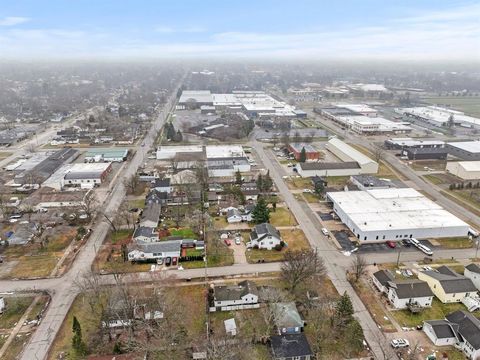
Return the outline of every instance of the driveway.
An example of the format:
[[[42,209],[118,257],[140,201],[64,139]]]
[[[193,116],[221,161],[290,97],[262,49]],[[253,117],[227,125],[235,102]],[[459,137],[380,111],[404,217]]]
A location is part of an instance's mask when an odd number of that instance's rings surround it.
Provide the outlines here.
[[[246,252],[246,248],[244,243],[242,241],[240,245],[238,245],[233,242],[231,246],[232,249],[234,253],[234,263],[235,265],[240,264],[247,264]]]

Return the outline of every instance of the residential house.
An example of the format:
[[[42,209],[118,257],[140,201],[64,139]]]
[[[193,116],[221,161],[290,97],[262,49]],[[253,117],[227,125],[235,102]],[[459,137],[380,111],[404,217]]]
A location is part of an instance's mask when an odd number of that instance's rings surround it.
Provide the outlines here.
[[[465,267],[464,276],[470,279],[477,289],[478,290],[480,290],[480,266],[477,264],[471,263]]]
[[[373,283],[377,288],[380,292],[387,294],[388,292],[388,283],[394,281],[394,276],[391,272],[390,270],[380,270],[374,273],[373,272],[372,279]]]
[[[397,309],[402,309],[411,308],[409,309],[430,307],[432,303],[434,295],[429,286],[426,282],[417,280],[396,281],[388,283],[388,298],[391,304]]]
[[[438,346],[453,345],[457,348],[461,349],[468,359],[475,360],[480,359],[480,320],[473,315],[463,310],[458,310],[446,316],[444,320],[425,321],[423,330],[432,342]]]
[[[247,280],[239,283],[237,285],[215,286],[213,290],[213,305],[210,309],[210,311],[228,311],[233,310],[257,308],[259,307],[258,298],[258,290],[256,284]]]
[[[158,224],[160,218],[161,210],[161,206],[159,203],[153,202],[149,202],[151,203],[147,203],[143,211],[140,221],[140,226],[143,227],[150,227],[155,228],[159,225]]]
[[[142,242],[147,243],[158,242],[159,240],[159,235],[156,229],[156,227],[152,227],[140,226],[135,229],[133,236],[133,240],[136,242]]]
[[[15,229],[12,235],[8,239],[8,243],[11,245],[24,245],[30,242],[35,236],[35,235],[39,233],[38,227],[33,223],[29,223],[25,224],[19,224]]]
[[[147,194],[146,198],[145,203],[156,203],[161,205],[165,205],[168,203],[169,199],[169,194],[166,192],[160,192],[156,190],[152,190]]]
[[[172,259],[176,257],[178,259],[180,255],[182,240],[167,240],[169,241],[150,242],[152,243],[139,242],[130,247],[129,251],[128,256],[129,261],[136,262],[147,262],[152,261],[163,260],[169,257]]]
[[[155,180],[151,182],[151,189],[154,189],[159,192],[164,192],[168,193],[172,192],[172,189],[171,182],[170,178],[166,178],[164,179],[155,179]]]
[[[247,248],[252,248],[257,247],[260,249],[265,249],[270,250],[274,249],[277,245],[281,245],[281,241],[282,242],[280,233],[275,227],[268,223],[263,223],[255,226],[252,230],[250,236],[250,241],[247,245]]]
[[[273,357],[274,360],[309,360],[313,358],[313,353],[306,337],[303,333],[299,334],[291,334],[272,336],[270,339]]]
[[[256,182],[246,182],[241,184],[240,188],[247,201],[250,200],[257,201],[259,193],[259,191]]]
[[[243,221],[242,212],[236,208],[232,208],[228,210],[226,215],[227,221],[229,224],[234,223],[238,223]]]
[[[286,302],[282,303],[274,303],[270,304],[271,309],[273,313],[275,325],[279,335],[290,334],[298,334],[302,332],[305,324],[300,315],[298,311],[294,302]]]
[[[443,303],[461,302],[463,298],[476,294],[477,290],[472,281],[468,278],[455,272],[447,266],[441,266],[435,271],[427,271],[419,272],[418,279],[427,282],[430,288],[437,298]]]

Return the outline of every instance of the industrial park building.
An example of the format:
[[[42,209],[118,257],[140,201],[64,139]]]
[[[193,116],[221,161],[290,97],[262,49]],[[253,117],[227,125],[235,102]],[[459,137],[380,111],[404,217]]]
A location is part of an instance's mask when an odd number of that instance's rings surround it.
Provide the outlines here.
[[[128,155],[129,150],[124,148],[97,148],[95,149],[90,149],[85,155],[85,162],[122,162],[126,160]]]
[[[448,155],[448,150],[445,148],[439,148],[428,147],[426,148],[407,148],[402,150],[402,155],[407,156],[409,160],[445,160]]]
[[[305,149],[306,159],[308,161],[318,160],[320,157],[320,155],[319,151],[314,148],[311,144],[299,143],[290,143],[288,146],[288,150],[292,153],[297,161],[300,161],[302,149]]]
[[[448,162],[446,167],[446,171],[464,180],[473,180],[480,179],[480,161],[462,161],[458,162]]]
[[[417,148],[445,148],[445,142],[438,140],[425,140],[409,138],[390,138],[392,139],[385,140],[384,144],[387,149],[396,149]]]
[[[367,156],[363,154],[359,151],[337,138],[331,138],[326,144],[326,149],[330,151],[344,162],[357,162],[361,169],[360,174],[376,174],[378,171],[378,163],[371,159]],[[354,174],[348,174],[351,175],[356,175]]]
[[[389,189],[374,189],[363,191],[328,192],[327,197],[333,204],[334,212],[361,242],[383,242],[389,240],[401,240],[405,238],[416,238],[423,239],[427,238],[460,237],[467,236],[470,226],[412,188],[391,188]]]
[[[105,163],[79,163],[75,164],[65,173],[64,180],[64,185],[80,185],[80,187],[92,187],[96,185],[100,185],[106,178],[112,169],[111,162]]]
[[[454,124],[460,126],[469,128],[480,127],[480,119],[466,115],[463,112],[451,109],[435,106],[427,106],[425,107],[418,107],[398,109],[396,111],[410,117],[424,122],[437,127],[446,126],[451,118]]]
[[[466,141],[464,142],[455,142],[447,143],[446,147],[450,155],[454,156],[463,160],[467,160],[474,161],[480,160],[480,141]]]

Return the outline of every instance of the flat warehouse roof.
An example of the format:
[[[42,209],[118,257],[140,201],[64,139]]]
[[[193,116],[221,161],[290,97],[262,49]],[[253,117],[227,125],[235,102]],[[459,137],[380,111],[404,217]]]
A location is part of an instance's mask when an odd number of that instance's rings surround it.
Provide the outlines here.
[[[329,145],[333,146],[344,153],[354,161],[358,162],[361,166],[363,164],[374,163],[375,161],[371,159],[370,158],[346,143],[337,138],[331,138],[327,143],[327,145]],[[328,146],[327,147],[328,150]]]
[[[450,146],[455,147],[471,153],[480,153],[480,141],[467,141],[463,142],[453,142],[447,144]]]
[[[90,149],[86,154],[87,157],[93,157],[91,156],[101,155],[111,157],[119,156],[118,157],[124,156],[128,153],[128,149],[124,148],[99,148],[97,149]]]
[[[464,170],[469,171],[480,171],[480,161],[460,161],[462,162],[458,162],[458,165],[464,168]]]
[[[337,104],[338,107],[344,108],[350,110],[354,112],[360,113],[367,112],[376,112],[378,111],[372,108],[367,105],[363,104]]]
[[[363,191],[333,192],[327,193],[327,196],[347,215],[357,228],[364,232],[369,231],[413,229],[423,229],[449,227],[468,227],[469,225],[464,222],[415,190],[411,188],[392,188],[388,189],[375,189]]]
[[[425,140],[409,138],[392,138],[387,141],[391,143],[402,146],[406,146],[429,145],[444,145],[445,143],[444,141],[436,140]]]

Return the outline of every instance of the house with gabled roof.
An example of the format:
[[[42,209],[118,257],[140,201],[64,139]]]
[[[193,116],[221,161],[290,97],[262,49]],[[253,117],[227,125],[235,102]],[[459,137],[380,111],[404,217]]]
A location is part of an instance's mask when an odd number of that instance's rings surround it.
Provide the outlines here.
[[[279,335],[290,334],[298,334],[302,332],[305,324],[300,315],[298,311],[294,302],[281,302],[277,303],[273,303],[269,305],[273,313],[273,316],[276,328]]]
[[[400,280],[388,282],[388,299],[395,309],[412,309],[410,310],[421,308],[430,307],[432,303],[434,295],[429,286],[426,282],[414,279],[408,280]]]
[[[478,264],[472,263],[465,267],[464,274],[464,276],[470,279],[478,290],[480,291],[480,267]]]
[[[309,360],[313,358],[313,353],[306,337],[303,333],[298,334],[291,334],[272,336],[270,340],[273,358],[275,360]]]
[[[443,303],[461,302],[465,297],[469,297],[477,293],[476,287],[470,279],[456,272],[447,266],[439,266],[436,270],[422,271],[418,273],[418,279],[427,282],[430,288],[437,298]]]
[[[258,300],[259,296],[257,287],[255,283],[251,281],[246,280],[235,285],[215,286],[213,289],[213,303],[209,311],[225,311],[245,309],[258,308],[259,306]]]
[[[384,293],[388,293],[388,283],[395,280],[394,276],[390,270],[384,270],[382,269],[372,274],[372,281],[373,283],[380,292]]]
[[[280,245],[282,241],[280,233],[275,227],[268,223],[263,223],[255,226],[252,230],[250,236],[250,242],[247,243],[247,248],[252,248],[257,247],[260,249],[265,249],[270,250],[274,249],[278,245]]]

